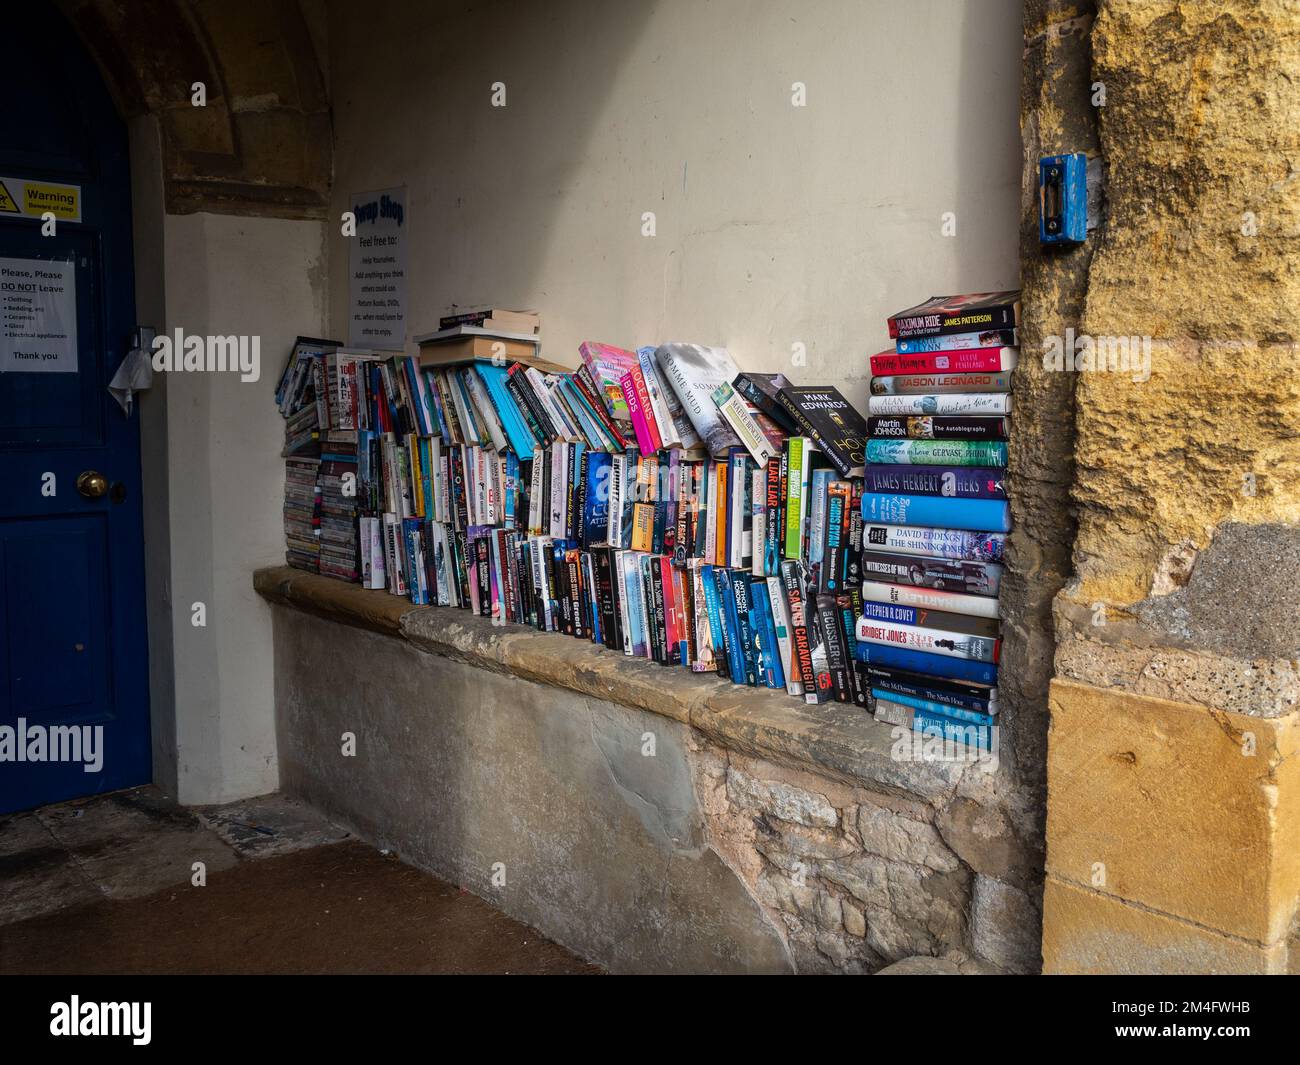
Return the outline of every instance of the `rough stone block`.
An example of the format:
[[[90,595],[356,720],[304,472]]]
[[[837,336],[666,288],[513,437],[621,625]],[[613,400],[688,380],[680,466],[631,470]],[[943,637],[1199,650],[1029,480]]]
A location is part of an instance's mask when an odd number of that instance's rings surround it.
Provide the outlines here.
[[[1271,719],[1252,718],[1057,679],[1051,687],[1052,729],[1050,738],[1047,871],[1057,878],[1261,944],[1278,941],[1292,921],[1300,882],[1300,738],[1295,715]]]

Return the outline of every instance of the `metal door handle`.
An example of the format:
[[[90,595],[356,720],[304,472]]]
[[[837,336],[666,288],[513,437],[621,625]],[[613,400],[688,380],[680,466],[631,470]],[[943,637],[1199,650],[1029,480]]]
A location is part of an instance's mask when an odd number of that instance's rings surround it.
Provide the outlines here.
[[[96,499],[105,495],[108,490],[108,481],[102,474],[93,470],[88,470],[81,473],[76,482],[77,491],[88,499]]]

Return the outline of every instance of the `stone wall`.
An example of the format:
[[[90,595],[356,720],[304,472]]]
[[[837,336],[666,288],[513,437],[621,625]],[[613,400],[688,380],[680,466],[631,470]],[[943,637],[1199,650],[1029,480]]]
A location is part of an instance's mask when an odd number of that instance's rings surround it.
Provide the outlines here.
[[[1078,523],[1070,580],[1055,600],[1055,673],[1052,689],[1044,954],[1047,971],[1273,972],[1287,967],[1287,939],[1300,893],[1300,846],[1292,813],[1297,785],[1290,762],[1300,685],[1293,585],[1300,558],[1300,386],[1295,375],[1300,185],[1295,179],[1300,108],[1300,13],[1293,4],[1259,0],[1190,4],[1166,0],[1100,0],[1092,29],[1090,82],[1037,112],[1041,128],[1074,129],[1088,151],[1087,123],[1097,121],[1105,178],[1105,215],[1083,252],[1067,253],[1064,285],[1026,271],[1026,304],[1060,306],[1045,330],[1026,329],[1021,346],[1033,359],[1068,326],[1103,355],[1079,370],[1054,373],[1074,386],[1073,503]],[[1067,4],[1028,4],[1064,15]]]
[[[1006,814],[1004,770],[997,764],[907,760],[893,730],[851,707],[812,707],[776,694],[693,678],[556,635],[502,626],[455,611],[411,607],[401,599],[281,568],[259,572],[258,589],[274,603],[277,731],[282,786],[352,826],[359,835],[479,894],[512,915],[614,971],[870,972],[917,955],[946,959],[950,972],[1032,971],[1038,967],[1039,919],[1033,893],[1040,874],[1029,845]],[[355,734],[355,755],[343,754],[344,733]]]

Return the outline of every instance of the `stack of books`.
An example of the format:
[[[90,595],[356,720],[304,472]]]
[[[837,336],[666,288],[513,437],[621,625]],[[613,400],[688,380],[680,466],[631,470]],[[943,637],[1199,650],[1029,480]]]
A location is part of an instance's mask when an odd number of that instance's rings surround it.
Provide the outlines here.
[[[1018,291],[933,298],[887,319],[895,347],[871,357],[861,561],[863,608],[857,622],[857,655],[866,665],[875,717],[891,723],[988,747],[997,714],[997,676],[1001,645],[998,599],[1006,535],[1011,526],[1005,478],[1011,417],[1010,375],[1017,362]]]
[[[316,489],[324,499],[318,555],[320,572],[427,604],[466,609],[482,616],[593,641],[621,654],[780,691],[815,703],[834,699],[869,706],[868,666],[855,658],[854,622],[863,609],[859,554],[867,428],[865,419],[831,386],[798,386],[779,374],[742,373],[725,349],[689,343],[631,349],[594,341],[581,344],[576,371],[542,358],[538,333],[516,333],[521,347],[505,359],[469,330],[497,327],[444,320],[438,333],[422,338],[419,356],[382,356],[295,348],[277,394],[292,394],[300,377],[314,382],[280,407],[290,421],[319,394]]]
[[[334,342],[316,338],[298,337],[276,391],[276,403],[285,418],[285,442],[281,454],[285,461],[285,485],[283,517],[286,540],[286,562],[293,567],[313,572],[319,571],[321,547],[321,491],[319,483],[322,429],[328,420],[323,413],[325,393],[324,356],[339,346]],[[319,387],[320,405],[316,402]]]

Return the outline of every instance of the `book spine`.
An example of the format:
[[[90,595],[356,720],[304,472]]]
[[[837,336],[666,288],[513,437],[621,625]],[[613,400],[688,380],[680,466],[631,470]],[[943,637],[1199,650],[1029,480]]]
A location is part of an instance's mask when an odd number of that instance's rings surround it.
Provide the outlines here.
[[[987,712],[987,702],[980,706],[953,702],[961,696],[949,696],[945,699],[937,699],[923,693],[928,689],[909,690],[907,686],[892,682],[882,682],[872,677],[872,697],[883,698],[920,709],[987,724],[995,724],[995,716]]]
[[[867,421],[869,438],[882,439],[946,439],[1007,440],[1009,436],[1009,420],[1005,417],[975,416],[872,416]]]
[[[817,615],[824,644],[832,698],[838,702],[853,702],[852,691],[848,673],[848,658],[843,637],[842,624],[837,606],[830,596],[822,596],[817,599]]]
[[[898,646],[868,643],[859,637],[854,651],[858,659],[874,667],[891,668],[948,680],[989,685],[997,684],[998,667],[994,664],[924,652]]]
[[[873,395],[868,398],[868,415],[1002,415],[1011,414],[1011,397],[1008,393],[980,392],[976,393],[947,393],[912,395]],[[873,461],[868,455],[868,462]]]
[[[722,382],[711,395],[721,414],[731,427],[755,461],[761,466],[766,466],[767,461],[776,454],[776,450],[768,440],[744,400],[733,388],[730,383]]]
[[[943,559],[989,562],[1003,562],[1006,536],[1001,533],[880,524],[866,524],[863,531],[863,548],[899,554],[928,556]]]
[[[1003,372],[1016,368],[1017,350],[1009,347],[986,347],[982,348],[937,350],[917,353],[884,352],[870,357],[870,368],[873,376],[887,376],[901,374],[928,373]]]
[[[971,373],[898,375],[873,378],[870,385],[870,394],[872,398],[896,397],[927,397],[962,395],[981,395],[1011,392],[1012,374],[1007,373]],[[873,411],[869,409],[870,414],[922,414],[928,411],[894,410]],[[939,410],[941,414],[980,414],[980,411],[961,411]],[[982,412],[986,414],[1005,413],[1000,412]]]
[[[860,612],[862,617],[891,624],[903,624],[967,635],[996,638],[1001,634],[997,619],[970,615],[964,615],[922,607],[864,599]]]
[[[1000,638],[983,637],[937,629],[878,621],[863,615],[858,621],[855,635],[858,642],[900,647],[932,654],[996,664],[1000,653]]]
[[[937,496],[891,495],[876,493],[864,493],[862,501],[862,515],[865,522],[898,525],[937,526],[961,530],[1006,532],[1010,531],[1010,510],[1007,501],[984,499],[956,499]]]
[[[724,677],[731,678],[731,661],[728,643],[728,637],[720,588],[721,584],[714,566],[706,563],[700,566],[701,583],[704,593],[712,647],[719,671]]]
[[[746,650],[739,625],[737,605],[733,583],[729,570],[724,566],[714,566],[714,574],[720,597],[724,627],[726,648],[729,660],[729,675],[734,684],[749,684],[746,667]]]
[[[640,368],[634,367],[625,373],[619,380],[628,408],[639,450],[644,453],[652,453],[658,450],[661,444],[650,403],[650,398]]]
[[[780,664],[783,672],[787,694],[798,698],[803,695],[803,687],[792,637],[790,612],[783,579],[776,575],[765,578]]]
[[[848,535],[848,508],[851,491],[848,482],[836,481],[827,485],[822,523],[820,562],[818,573],[818,587],[821,592],[836,595],[843,589]]]
[[[1017,325],[1016,307],[1010,303],[997,306],[961,310],[951,314],[937,313],[927,313],[904,317],[893,316],[888,319],[889,335],[894,339],[972,332],[972,327],[982,331],[989,330],[1014,329]]]
[[[880,602],[956,613],[976,617],[996,619],[999,615],[999,601],[995,597],[937,590],[930,588],[868,580],[863,582],[861,587],[864,599]]]
[[[797,560],[786,560],[781,563],[781,577],[790,619],[790,629],[792,645],[792,671],[799,679],[806,701],[819,702],[811,655],[812,639],[809,630],[809,620],[803,593],[805,575],[802,564]]]
[[[806,451],[807,443],[804,437],[792,436],[787,443],[787,489],[785,499],[785,527],[784,556],[787,560],[798,559],[802,556],[802,520],[805,502],[803,496],[805,487],[803,477],[807,466]]]
[[[871,439],[867,445],[867,459],[869,464],[892,464],[1001,467],[1007,466],[1008,450],[1006,442],[965,440],[948,441],[930,440],[889,440]]]
[[[760,686],[760,665],[757,641],[757,633],[754,626],[749,574],[740,569],[726,570],[734,598],[737,629],[739,634],[739,645],[743,655],[743,667],[745,682],[748,686]]]
[[[896,340],[895,349],[898,354],[912,354],[924,352],[967,350],[983,348],[1017,347],[1017,333],[1015,329],[1004,329],[955,333],[934,337],[900,338]]]
[[[760,654],[761,672],[760,678],[766,687],[774,689],[785,688],[785,679],[772,605],[766,579],[750,580],[750,588],[753,620]]]

